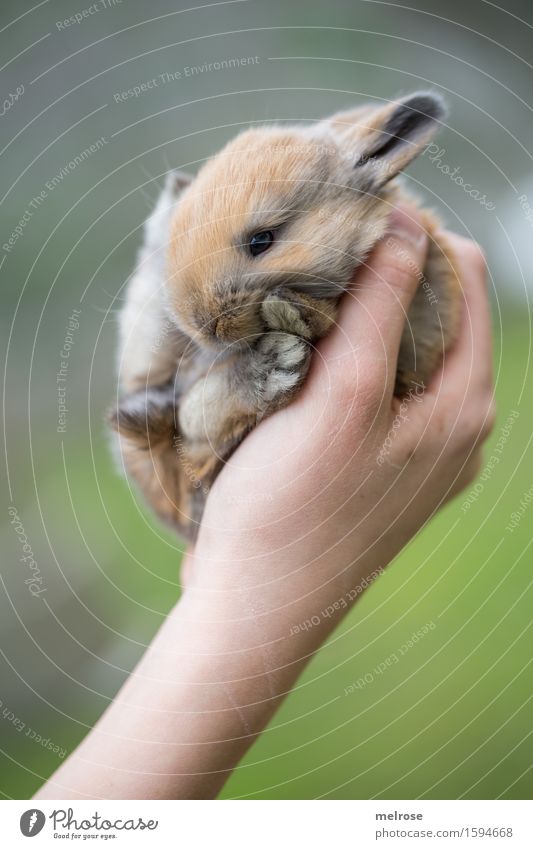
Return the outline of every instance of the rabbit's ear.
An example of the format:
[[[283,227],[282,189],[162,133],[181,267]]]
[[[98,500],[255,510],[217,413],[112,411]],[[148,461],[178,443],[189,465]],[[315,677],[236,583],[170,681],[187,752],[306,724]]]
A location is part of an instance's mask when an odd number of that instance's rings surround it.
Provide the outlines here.
[[[363,107],[352,112],[339,113],[330,120],[329,125],[341,142],[347,153],[354,156],[354,166],[356,170],[363,169],[367,172],[373,186],[377,188],[395,176],[413,159],[419,154],[439,127],[446,114],[445,102],[433,92],[419,92],[393,102],[384,107]]]
[[[166,187],[170,193],[177,196],[184,190],[192,183],[194,177],[186,172],[178,170],[172,170],[167,173],[166,182]]]

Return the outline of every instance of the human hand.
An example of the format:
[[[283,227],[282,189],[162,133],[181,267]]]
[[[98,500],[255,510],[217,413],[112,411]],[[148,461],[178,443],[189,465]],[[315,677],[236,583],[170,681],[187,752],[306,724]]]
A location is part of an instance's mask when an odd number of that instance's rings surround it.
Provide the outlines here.
[[[186,565],[196,591],[227,608],[237,586],[240,604],[246,595],[249,608],[297,622],[313,616],[321,608],[348,594],[385,566],[445,501],[471,481],[479,466],[480,446],[490,431],[494,416],[491,365],[490,323],[483,256],[476,244],[448,232],[445,236],[456,258],[456,269],[465,298],[460,337],[427,388],[418,387],[403,401],[393,396],[398,350],[408,308],[417,288],[428,244],[417,211],[407,206],[393,217],[391,238],[382,242],[355,277],[353,289],[343,299],[336,329],[318,345],[304,390],[288,408],[261,423],[246,439],[219,476],[209,497],[196,550]],[[333,616],[324,626],[336,623]]]

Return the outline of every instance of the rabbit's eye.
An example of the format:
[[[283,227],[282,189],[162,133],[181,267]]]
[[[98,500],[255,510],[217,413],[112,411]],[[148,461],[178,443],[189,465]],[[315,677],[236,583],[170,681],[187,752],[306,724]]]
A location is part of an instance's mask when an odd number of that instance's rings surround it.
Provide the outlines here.
[[[274,235],[272,231],[268,230],[269,231],[262,231],[257,233],[252,236],[249,242],[249,248],[252,256],[256,256],[266,251],[272,244],[274,240]]]

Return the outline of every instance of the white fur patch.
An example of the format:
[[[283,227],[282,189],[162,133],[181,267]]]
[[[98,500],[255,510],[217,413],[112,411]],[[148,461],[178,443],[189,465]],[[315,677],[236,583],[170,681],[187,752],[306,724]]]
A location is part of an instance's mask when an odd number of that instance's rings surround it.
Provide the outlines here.
[[[306,354],[306,345],[298,338],[289,336],[280,343],[277,354],[279,367],[285,369],[291,369],[302,362]]]
[[[265,387],[264,394],[265,399],[271,401],[281,393],[287,392],[295,386],[298,381],[299,377],[298,373],[283,371],[275,368],[268,376]]]
[[[235,405],[227,391],[227,381],[222,374],[214,372],[207,377],[198,381],[189,391],[184,398],[179,410],[179,422],[181,430],[184,436],[192,440],[207,440],[216,441],[224,422],[232,413]]]

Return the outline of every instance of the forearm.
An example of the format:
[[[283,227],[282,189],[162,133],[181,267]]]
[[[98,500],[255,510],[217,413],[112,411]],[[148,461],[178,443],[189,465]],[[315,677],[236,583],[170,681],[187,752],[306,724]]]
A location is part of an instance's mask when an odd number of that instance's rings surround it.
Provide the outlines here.
[[[340,509],[331,520],[320,523],[321,506],[307,534],[290,515],[280,521],[275,533],[252,528],[234,535],[228,530],[225,543],[198,545],[190,584],[131,676],[93,731],[37,795],[42,798],[213,798],[289,692],[305,666],[343,616],[415,531],[403,513],[402,533],[395,527],[396,509],[401,516],[405,506],[403,497],[395,510],[390,509],[386,534],[380,523],[353,521],[354,528],[339,538]],[[343,509],[353,516],[361,497],[357,493],[344,500]]]
[[[298,636],[290,635],[295,615],[288,606],[284,611],[263,613],[250,607],[240,592],[227,594],[217,602],[207,601],[194,591],[186,593],[155,637],[152,644],[108,710],[80,746],[38,793],[36,798],[214,798],[231,772],[272,716],[310,656],[325,637],[322,627]]]

